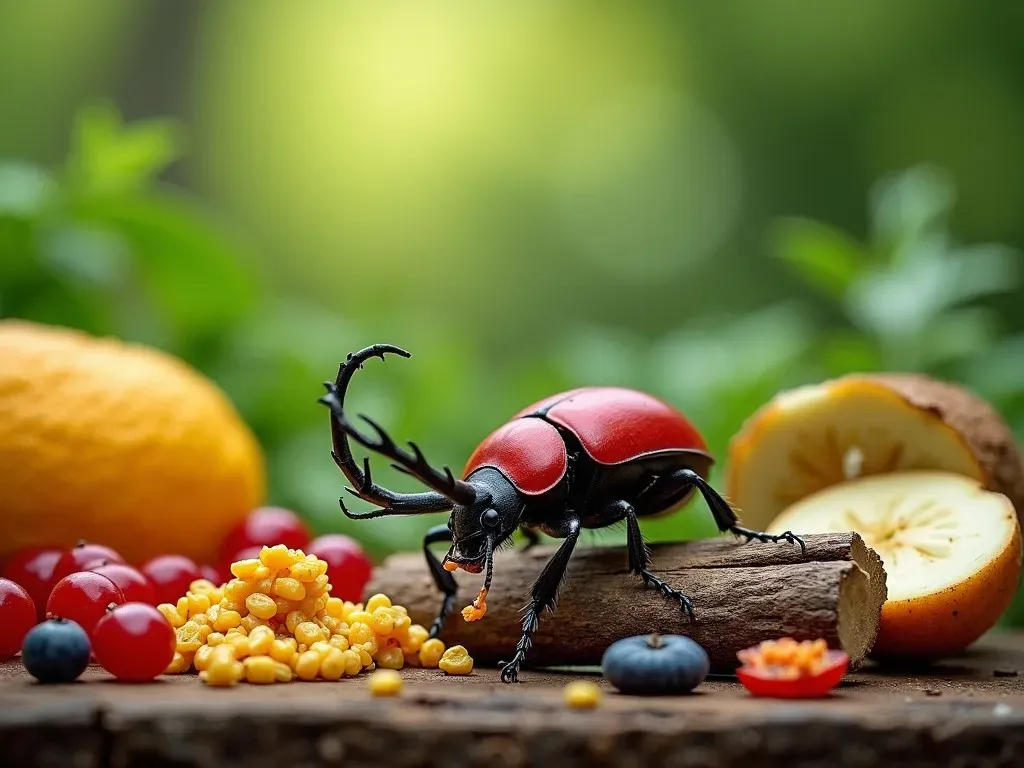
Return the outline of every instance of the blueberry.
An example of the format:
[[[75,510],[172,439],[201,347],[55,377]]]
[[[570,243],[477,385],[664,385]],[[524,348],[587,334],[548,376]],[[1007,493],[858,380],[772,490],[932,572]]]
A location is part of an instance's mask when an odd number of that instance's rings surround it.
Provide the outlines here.
[[[602,659],[602,671],[607,680],[622,693],[640,695],[677,694],[690,692],[705,679],[710,670],[710,660],[705,650],[697,643],[689,638],[679,635],[651,635],[626,638],[615,642],[606,649]]]
[[[76,680],[88,666],[91,654],[91,645],[87,635],[80,625],[73,621],[61,618],[53,618],[37,625],[27,633],[22,648],[22,661],[27,671],[42,683],[66,683]]]

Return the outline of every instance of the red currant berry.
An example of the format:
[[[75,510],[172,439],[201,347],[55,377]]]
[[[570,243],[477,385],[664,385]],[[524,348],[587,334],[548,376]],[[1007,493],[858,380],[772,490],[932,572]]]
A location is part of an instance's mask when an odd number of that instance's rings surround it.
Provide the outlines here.
[[[104,575],[116,584],[121,590],[127,602],[141,602],[156,605],[156,592],[149,580],[137,569],[122,563],[104,563],[87,570]]]
[[[129,602],[109,609],[97,623],[92,634],[93,652],[97,661],[118,680],[138,682],[152,680],[164,672],[171,662],[175,652],[176,638],[174,630],[166,619],[153,605],[137,602]]]
[[[22,586],[6,578],[0,578],[0,661],[4,661],[13,657],[21,648],[26,634],[35,626],[37,618],[36,608],[30,595]]]
[[[305,549],[310,542],[310,534],[304,522],[292,511],[278,507],[263,507],[255,510],[233,527],[222,542],[220,554],[223,561],[241,550],[253,546],[271,546],[283,544],[292,549]]]
[[[79,571],[66,576],[55,585],[47,603],[47,612],[49,616],[69,619],[80,625],[90,637],[96,624],[105,614],[106,608],[110,603],[121,604],[126,601],[120,588],[106,576],[90,571]]]
[[[331,594],[344,600],[357,601],[361,600],[364,589],[372,574],[373,563],[358,543],[353,539],[342,534],[328,534],[319,537],[309,544],[309,552],[328,563],[327,573],[332,587]]]
[[[30,594],[37,611],[37,620],[42,621],[45,617],[45,607],[53,583],[52,579],[55,567],[63,552],[60,548],[27,548],[20,550],[12,556],[0,575],[20,585]]]
[[[153,558],[144,564],[140,569],[154,587],[156,603],[174,603],[186,594],[192,582],[202,577],[199,566],[189,558],[178,555],[162,555]]]
[[[206,579],[217,586],[224,584],[229,579],[225,579],[220,570],[210,565],[202,565],[200,568],[201,578]]]
[[[64,552],[55,566],[53,574],[53,585],[72,573],[85,570],[101,561],[105,561],[109,563],[123,563],[124,559],[121,555],[112,549],[103,545],[88,543],[82,540],[74,547]]]

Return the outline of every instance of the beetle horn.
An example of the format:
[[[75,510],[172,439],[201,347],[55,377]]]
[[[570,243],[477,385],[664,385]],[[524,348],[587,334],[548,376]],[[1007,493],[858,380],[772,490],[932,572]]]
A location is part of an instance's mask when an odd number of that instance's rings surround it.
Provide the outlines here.
[[[410,354],[401,348],[386,344],[377,344],[350,355],[340,367],[335,383],[325,382],[326,393],[319,401],[331,408],[331,423],[335,446],[334,459],[356,486],[354,494],[372,502],[392,507],[395,513],[406,513],[437,511],[452,506],[441,502],[469,505],[476,499],[476,490],[472,485],[456,478],[447,466],[438,471],[428,463],[421,450],[415,443],[409,442],[411,452],[399,447],[381,426],[367,416],[359,415],[376,433],[375,437],[363,433],[352,425],[344,410],[344,398],[352,375],[371,357],[385,358],[386,352],[408,358]],[[395,467],[419,480],[437,494],[436,499],[424,498],[433,494],[408,495],[391,492],[373,485],[369,475],[367,462],[362,473],[355,463],[345,440],[346,435],[361,445],[390,459]]]

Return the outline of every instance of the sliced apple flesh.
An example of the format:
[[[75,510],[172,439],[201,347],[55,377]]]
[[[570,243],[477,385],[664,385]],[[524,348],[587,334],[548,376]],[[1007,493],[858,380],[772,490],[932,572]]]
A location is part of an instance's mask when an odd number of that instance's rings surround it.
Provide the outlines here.
[[[936,471],[909,471],[878,474],[832,484],[793,503],[768,525],[768,533],[808,533],[857,531],[882,559],[887,573],[888,598],[883,607],[879,633],[871,655],[878,657],[892,656],[939,657],[963,650],[995,624],[1009,604],[1017,588],[1021,571],[1021,532],[1015,509],[1005,495],[985,490],[979,480],[960,474]]]
[[[1007,426],[989,405],[962,388],[915,374],[858,374],[782,392],[752,416],[730,443],[730,459],[725,489],[746,527],[763,528],[790,505],[808,495],[853,478],[909,470],[938,470],[965,476],[1009,497],[1018,510],[1024,508],[1024,465]]]

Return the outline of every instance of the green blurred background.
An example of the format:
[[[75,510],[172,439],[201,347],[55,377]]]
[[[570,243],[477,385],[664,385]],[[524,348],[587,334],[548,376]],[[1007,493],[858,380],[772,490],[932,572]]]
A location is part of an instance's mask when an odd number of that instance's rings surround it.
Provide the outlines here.
[[[377,341],[409,348],[412,360],[369,365],[354,385],[351,403],[458,470],[479,439],[523,405],[561,389],[598,382],[643,388],[680,406],[698,423],[719,459],[744,418],[780,388],[854,370],[920,370],[963,382],[994,402],[1024,437],[1024,320],[1018,252],[1024,241],[1024,4],[912,0],[728,2],[289,2],[110,0],[9,0],[0,6],[0,312],[158,345],[190,361],[225,387],[267,449],[272,501],[300,510],[316,531],[341,530],[361,538],[375,556],[414,545],[434,517],[353,524],[336,507],[344,480],[330,461],[326,413],[315,401],[345,353]],[[652,538],[714,535],[703,504],[646,527]],[[411,484],[379,462],[378,479],[407,490]]]

